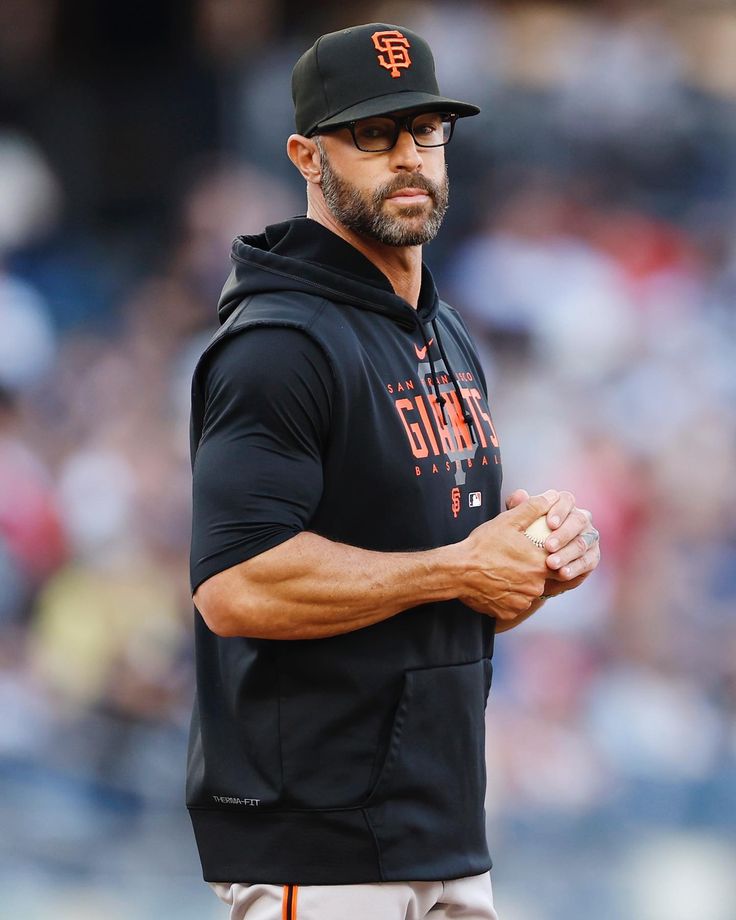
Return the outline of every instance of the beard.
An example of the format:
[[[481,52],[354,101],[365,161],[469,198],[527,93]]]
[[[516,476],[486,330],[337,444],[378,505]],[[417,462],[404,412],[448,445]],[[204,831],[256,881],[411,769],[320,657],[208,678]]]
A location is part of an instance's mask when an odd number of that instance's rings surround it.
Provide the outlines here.
[[[334,171],[322,146],[318,144],[321,158],[321,188],[328,208],[342,225],[362,236],[368,237],[386,245],[397,247],[421,245],[430,242],[438,233],[448,206],[449,184],[446,167],[443,181],[436,183],[419,174],[400,175],[369,193],[362,191]],[[411,187],[423,189],[430,198],[429,210],[426,204],[411,205],[401,208],[400,214],[389,214],[385,209],[385,200],[391,195],[402,189]]]

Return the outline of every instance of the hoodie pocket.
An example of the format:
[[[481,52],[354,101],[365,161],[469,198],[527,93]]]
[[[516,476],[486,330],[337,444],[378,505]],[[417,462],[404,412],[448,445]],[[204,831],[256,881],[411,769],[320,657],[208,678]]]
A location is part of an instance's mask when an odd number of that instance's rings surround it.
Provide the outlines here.
[[[488,859],[485,835],[484,802],[486,781],[485,758],[485,707],[492,676],[491,660],[483,659],[473,663],[407,671],[384,765],[365,807],[380,850],[384,874],[387,879],[399,878],[419,865],[428,866],[441,857],[446,873],[448,854],[456,854],[466,872],[468,858],[476,860],[482,872]]]

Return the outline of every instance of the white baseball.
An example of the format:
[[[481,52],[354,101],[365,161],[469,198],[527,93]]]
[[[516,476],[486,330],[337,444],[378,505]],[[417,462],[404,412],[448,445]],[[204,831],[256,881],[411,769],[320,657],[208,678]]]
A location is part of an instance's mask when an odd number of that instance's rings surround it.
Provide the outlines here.
[[[545,540],[549,537],[552,532],[547,523],[546,515],[543,515],[530,524],[523,533],[537,546],[543,549]]]

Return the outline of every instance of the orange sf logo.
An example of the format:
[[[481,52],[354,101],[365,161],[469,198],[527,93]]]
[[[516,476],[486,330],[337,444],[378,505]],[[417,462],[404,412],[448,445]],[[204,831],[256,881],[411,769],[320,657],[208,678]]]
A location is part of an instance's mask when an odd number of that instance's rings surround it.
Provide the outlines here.
[[[460,502],[460,490],[458,487],[454,487],[451,491],[452,511],[454,517],[457,518],[461,507]]]
[[[407,50],[411,46],[408,40],[399,30],[390,30],[373,32],[372,39],[378,54],[378,64],[390,71],[393,78],[398,78],[401,74],[400,68],[408,68],[412,63]]]

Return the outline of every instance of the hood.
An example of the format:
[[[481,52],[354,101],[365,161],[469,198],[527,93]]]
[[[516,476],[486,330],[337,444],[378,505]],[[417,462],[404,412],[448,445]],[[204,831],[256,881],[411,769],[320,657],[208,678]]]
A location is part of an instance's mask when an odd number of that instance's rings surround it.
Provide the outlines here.
[[[333,301],[388,317],[406,329],[421,328],[434,320],[439,310],[439,300],[433,278],[429,270],[423,265],[419,304],[416,310],[404,299],[395,294],[386,276],[351,245],[322,225],[306,217],[297,218],[267,227],[262,234],[238,237],[234,240],[231,255],[232,269],[221,294],[218,306],[219,322],[223,323],[244,298],[260,293],[293,291],[324,297]]]

